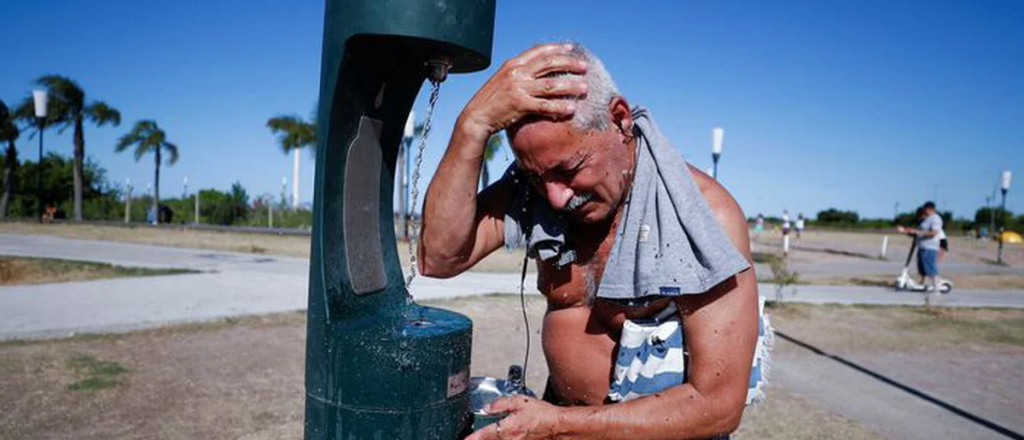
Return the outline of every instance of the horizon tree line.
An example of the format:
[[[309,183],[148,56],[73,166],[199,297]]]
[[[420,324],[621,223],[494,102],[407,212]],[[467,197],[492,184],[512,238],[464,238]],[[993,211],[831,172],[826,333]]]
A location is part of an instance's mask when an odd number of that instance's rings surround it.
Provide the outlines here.
[[[86,157],[85,126],[87,121],[97,127],[108,125],[116,127],[121,124],[121,112],[105,102],[97,100],[88,100],[85,90],[74,80],[60,75],[44,75],[35,79],[32,83],[44,89],[48,96],[46,115],[42,123],[42,130],[54,130],[60,135],[70,128],[73,136],[73,221],[83,221],[83,180]],[[0,218],[6,218],[13,190],[18,160],[16,142],[22,133],[36,131],[29,135],[30,139],[40,134],[33,97],[29,95],[12,109],[0,99],[0,143],[6,143],[4,167],[4,188],[0,196]],[[161,150],[167,151],[169,155],[168,165],[175,163],[178,157],[177,146],[167,141],[165,132],[152,120],[139,120],[132,131],[121,137],[115,147],[115,152],[122,152],[130,145],[136,145],[135,157],[137,162],[147,153],[154,152],[156,157],[154,210],[158,212],[159,173]]]

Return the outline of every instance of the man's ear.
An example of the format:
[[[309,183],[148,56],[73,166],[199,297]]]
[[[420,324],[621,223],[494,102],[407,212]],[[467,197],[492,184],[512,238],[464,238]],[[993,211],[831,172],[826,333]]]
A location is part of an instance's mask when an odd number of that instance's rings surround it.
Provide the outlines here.
[[[633,126],[633,122],[629,104],[625,98],[621,96],[615,96],[609,104],[609,109],[612,121],[612,122],[624,136],[628,138],[633,136],[632,130]]]

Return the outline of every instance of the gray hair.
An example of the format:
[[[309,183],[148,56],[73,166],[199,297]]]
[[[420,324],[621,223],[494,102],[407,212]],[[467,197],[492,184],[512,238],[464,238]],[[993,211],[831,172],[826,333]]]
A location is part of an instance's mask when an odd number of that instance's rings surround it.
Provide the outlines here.
[[[618,88],[600,59],[592,52],[580,43],[574,42],[567,42],[574,47],[569,56],[586,61],[588,66],[585,74],[588,92],[584,98],[575,97],[577,104],[577,109],[572,120],[573,125],[577,128],[583,130],[605,130],[611,121],[608,105],[616,97],[620,96]]]

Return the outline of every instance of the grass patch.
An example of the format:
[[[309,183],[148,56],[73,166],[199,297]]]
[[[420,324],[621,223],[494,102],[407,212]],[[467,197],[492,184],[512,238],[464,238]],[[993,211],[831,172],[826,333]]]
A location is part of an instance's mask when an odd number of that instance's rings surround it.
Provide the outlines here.
[[[169,275],[199,273],[198,271],[183,269],[148,268],[119,266],[105,263],[72,260],[3,256],[0,260],[0,286],[28,284],[83,281],[114,278]]]
[[[752,252],[752,257],[755,263],[766,264],[771,264],[776,261],[781,259],[781,256],[773,253],[765,252]]]
[[[769,302],[767,306],[771,314],[773,325],[780,330],[809,343],[834,349],[907,351],[954,350],[958,352],[981,351],[1024,351],[1024,310],[1018,309],[861,305],[816,305]]]
[[[88,354],[76,354],[67,361],[67,367],[76,373],[86,377],[68,385],[67,388],[72,391],[92,392],[97,390],[115,387],[119,385],[121,376],[129,372],[128,368],[114,361],[105,361]]]
[[[951,336],[968,341],[978,341],[996,344],[1004,344],[1024,347],[1024,317],[993,317],[989,319],[977,319],[966,313],[938,308],[917,308],[913,309],[919,318],[904,322],[899,327],[909,331],[933,333],[947,333]]]
[[[0,341],[0,349],[47,344],[70,344],[101,341],[112,342],[135,336],[149,337],[168,336],[203,333],[242,325],[256,327],[270,327],[296,325],[306,325],[306,310],[300,310],[296,311],[275,313],[259,315],[248,315],[233,317],[226,317],[196,322],[170,325],[154,328],[138,330],[126,333],[77,333],[71,336],[43,339],[16,339]]]

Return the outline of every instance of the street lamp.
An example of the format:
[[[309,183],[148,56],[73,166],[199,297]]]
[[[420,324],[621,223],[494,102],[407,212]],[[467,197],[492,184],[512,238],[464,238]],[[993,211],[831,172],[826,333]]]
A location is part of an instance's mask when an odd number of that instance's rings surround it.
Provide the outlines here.
[[[1004,233],[1005,231],[1006,209],[1005,207],[1006,203],[1006,196],[1011,184],[1012,174],[1010,170],[1004,170],[1001,177],[1001,193],[1002,197],[1000,217],[1002,217],[999,240],[997,262],[1002,264],[1002,259],[1005,237]]]
[[[282,176],[281,181],[281,201],[283,209],[288,209],[287,196],[287,180],[286,176]]]
[[[723,146],[722,146],[724,135],[724,130],[720,127],[715,127],[713,130],[713,144],[712,148],[713,166],[713,171],[712,175],[717,181],[717,172],[719,159],[721,155]]]
[[[48,95],[46,90],[33,90],[34,109],[36,118],[39,129],[39,158],[37,170],[37,213],[39,222],[42,222],[43,216],[42,193],[42,176],[43,154],[43,133],[45,126],[45,122],[47,115]]]
[[[131,205],[133,186],[132,182],[130,178],[126,178],[126,191],[125,208],[125,212],[124,223],[130,223],[130,217]]]

